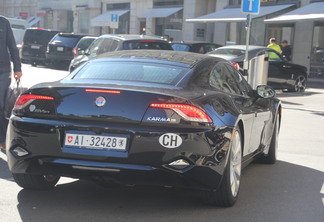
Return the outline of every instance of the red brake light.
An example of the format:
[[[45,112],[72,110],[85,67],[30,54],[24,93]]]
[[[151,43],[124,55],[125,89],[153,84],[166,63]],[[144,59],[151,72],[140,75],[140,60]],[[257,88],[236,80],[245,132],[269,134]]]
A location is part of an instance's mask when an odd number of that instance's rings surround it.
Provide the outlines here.
[[[106,90],[92,89],[85,89],[86,92],[94,92],[105,93],[120,94],[121,92],[117,90]]]
[[[184,118],[191,121],[200,122],[207,122],[211,123],[212,121],[210,117],[202,110],[201,109],[191,105],[181,104],[158,104],[154,103],[149,105],[151,106],[149,107],[156,108],[167,109],[171,109],[177,113]]]
[[[77,54],[77,48],[75,46],[72,51],[74,56],[78,55]]]
[[[15,104],[13,109],[16,110],[24,108],[26,106],[35,100],[54,100],[54,98],[49,96],[35,95],[29,94],[25,94],[27,95],[21,95],[17,100]]]
[[[156,42],[156,40],[140,40],[140,42]]]

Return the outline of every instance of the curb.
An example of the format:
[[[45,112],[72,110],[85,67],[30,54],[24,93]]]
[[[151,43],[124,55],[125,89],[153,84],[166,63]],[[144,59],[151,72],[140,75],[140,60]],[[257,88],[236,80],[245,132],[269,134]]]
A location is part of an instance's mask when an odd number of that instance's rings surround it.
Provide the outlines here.
[[[312,83],[323,83],[324,85],[324,78],[307,78],[307,82]]]

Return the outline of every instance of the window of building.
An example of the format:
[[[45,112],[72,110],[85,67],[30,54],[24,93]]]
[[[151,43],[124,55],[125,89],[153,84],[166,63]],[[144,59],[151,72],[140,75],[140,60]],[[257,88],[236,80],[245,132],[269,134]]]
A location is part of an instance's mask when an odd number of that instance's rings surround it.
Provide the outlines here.
[[[196,37],[205,37],[205,29],[197,29],[196,32]]]
[[[161,7],[168,7],[183,6],[183,2],[185,1],[182,0],[153,0],[153,6],[154,8]]]
[[[324,37],[323,39],[324,33],[324,22],[315,22],[314,26],[313,37],[312,47],[310,61],[310,76],[312,77],[316,77],[324,78]]]
[[[113,4],[107,4],[106,7],[107,11],[114,10],[129,10],[130,8],[130,3],[117,3]]]
[[[183,10],[181,10],[165,18],[156,18],[156,35],[161,35],[159,36],[167,35],[166,31],[171,30],[182,30],[183,18]]]

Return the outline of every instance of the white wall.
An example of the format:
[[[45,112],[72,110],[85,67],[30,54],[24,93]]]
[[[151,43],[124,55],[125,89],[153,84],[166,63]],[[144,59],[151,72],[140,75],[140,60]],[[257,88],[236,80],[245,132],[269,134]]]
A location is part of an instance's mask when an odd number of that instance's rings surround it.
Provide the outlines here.
[[[297,21],[295,27],[295,36],[293,46],[294,46],[293,51],[293,62],[302,65],[306,66],[309,72],[310,64],[310,55],[312,46],[313,30],[313,21]]]
[[[226,43],[227,35],[226,31],[227,29],[227,23],[223,23],[217,22],[214,26],[214,37],[213,42],[218,44],[225,45]],[[229,4],[229,0],[217,0],[216,5],[216,7],[215,11],[219,11],[225,8]]]

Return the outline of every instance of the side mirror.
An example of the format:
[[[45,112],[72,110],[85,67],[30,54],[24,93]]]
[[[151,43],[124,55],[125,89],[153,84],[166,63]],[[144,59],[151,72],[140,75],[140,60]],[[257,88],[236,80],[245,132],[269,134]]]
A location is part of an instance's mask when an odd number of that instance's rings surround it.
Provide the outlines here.
[[[259,85],[258,87],[257,85],[256,91],[259,96],[263,98],[272,98],[276,96],[276,92],[275,91],[272,87],[265,85]]]
[[[78,54],[80,55],[84,55],[85,54],[85,50],[78,50]]]

